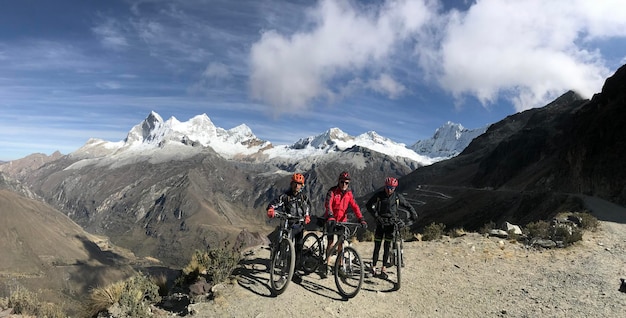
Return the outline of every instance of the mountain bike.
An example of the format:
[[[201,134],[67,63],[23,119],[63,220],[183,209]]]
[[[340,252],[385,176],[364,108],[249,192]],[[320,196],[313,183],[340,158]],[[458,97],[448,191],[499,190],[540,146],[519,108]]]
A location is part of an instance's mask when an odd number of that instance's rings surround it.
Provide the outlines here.
[[[326,238],[328,234],[333,234],[337,235],[337,239],[329,251],[330,255],[337,254],[333,268],[335,283],[340,294],[346,298],[354,298],[359,292],[364,279],[364,274],[365,270],[363,261],[357,251],[350,246],[349,239],[355,235],[358,228],[363,227],[360,223],[344,222],[336,223],[335,228],[327,232],[326,228],[320,237],[314,232],[307,233],[304,238],[303,257],[303,270],[306,272],[312,272],[316,270],[321,266],[326,266],[325,262],[326,256]],[[339,242],[343,243],[339,249]]]
[[[278,231],[278,236],[277,241],[271,244],[271,252],[269,272],[270,272],[270,286],[274,295],[280,295],[285,291],[294,274],[296,257],[293,233],[293,227],[300,225],[302,218],[298,217],[282,212],[276,211],[275,217],[281,219],[281,224],[277,227]]]
[[[392,252],[390,256],[390,266],[396,266],[396,277],[395,290],[399,290],[401,286],[401,279],[402,267],[404,267],[403,252],[403,244],[404,240],[401,232],[403,228],[410,226],[413,223],[409,221],[406,222],[399,218],[397,218],[392,220],[394,227],[392,246]]]

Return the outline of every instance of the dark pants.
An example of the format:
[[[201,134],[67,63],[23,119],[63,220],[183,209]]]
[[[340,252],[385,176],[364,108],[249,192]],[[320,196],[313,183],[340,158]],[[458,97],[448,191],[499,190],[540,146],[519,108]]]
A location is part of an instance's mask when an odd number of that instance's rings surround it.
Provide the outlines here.
[[[300,258],[301,252],[303,248],[304,240],[303,242],[304,234],[304,228],[303,224],[295,223],[292,228],[292,232],[294,239],[295,250],[296,256],[296,262],[298,262]]]
[[[378,259],[381,245],[384,240],[383,259],[383,266],[385,267],[389,266],[389,254],[392,240],[393,240],[394,225],[383,225],[378,223],[375,231],[374,238],[375,243],[374,248],[372,260],[373,260],[372,266],[376,266]]]

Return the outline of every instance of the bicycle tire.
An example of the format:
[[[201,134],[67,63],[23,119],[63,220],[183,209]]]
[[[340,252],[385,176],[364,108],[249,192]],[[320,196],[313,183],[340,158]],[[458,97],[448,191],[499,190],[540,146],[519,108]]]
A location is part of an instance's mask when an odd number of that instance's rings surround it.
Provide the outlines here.
[[[288,239],[282,239],[279,244],[277,250],[273,252],[270,267],[270,286],[274,295],[280,295],[285,291],[293,276],[295,268],[295,248],[293,242]]]
[[[334,267],[334,276],[336,285],[340,294],[346,298],[352,298],[356,296],[360,290],[364,279],[364,273],[365,269],[361,258],[357,251],[353,247],[346,246],[337,256]]]
[[[395,285],[395,290],[399,290],[401,286],[401,277],[403,261],[403,241],[401,238],[397,243],[396,241],[395,261],[396,271],[397,281]]]
[[[324,260],[324,253],[322,240],[323,239],[313,232],[309,232],[304,236],[303,241],[303,245],[301,259],[301,267],[303,271],[307,274],[313,273],[323,264]]]

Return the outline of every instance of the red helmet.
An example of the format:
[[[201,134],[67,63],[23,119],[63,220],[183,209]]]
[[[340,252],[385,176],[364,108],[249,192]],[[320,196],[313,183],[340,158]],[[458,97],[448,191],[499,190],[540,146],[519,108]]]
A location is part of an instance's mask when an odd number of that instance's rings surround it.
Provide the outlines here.
[[[385,186],[393,187],[397,187],[398,185],[398,180],[395,178],[391,177],[387,177],[385,180]]]
[[[294,173],[292,177],[291,181],[294,182],[301,184],[304,184],[305,182],[305,178],[303,174],[298,173]]]
[[[341,180],[349,180],[351,179],[349,173],[346,171],[342,171],[344,172],[341,172],[338,179]]]

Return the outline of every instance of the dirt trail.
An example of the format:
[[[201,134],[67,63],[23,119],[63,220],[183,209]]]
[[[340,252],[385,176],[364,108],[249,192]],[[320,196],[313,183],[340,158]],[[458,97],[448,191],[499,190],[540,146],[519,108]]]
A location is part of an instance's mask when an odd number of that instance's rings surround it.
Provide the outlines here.
[[[197,317],[365,317],[384,316],[411,317],[623,317],[626,312],[626,293],[619,292],[620,278],[626,278],[626,209],[596,198],[585,198],[589,208],[601,221],[600,231],[586,233],[582,241],[573,248],[549,250],[529,249],[519,244],[495,238],[487,238],[474,233],[462,237],[431,242],[410,242],[405,245],[406,266],[403,270],[403,285],[399,291],[393,291],[393,283],[379,278],[366,278],[361,291],[355,298],[344,301],[338,293],[332,277],[321,279],[316,273],[305,276],[300,284],[291,283],[283,295],[272,297],[269,289],[267,269],[269,253],[266,247],[258,247],[246,259],[235,283],[222,286],[215,301],[191,305]],[[373,242],[358,242],[353,245],[366,261],[371,261]],[[394,268],[390,268],[390,280],[395,280]]]

